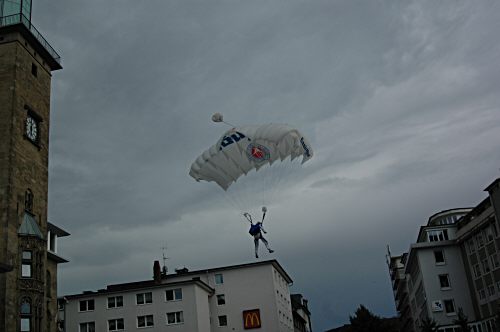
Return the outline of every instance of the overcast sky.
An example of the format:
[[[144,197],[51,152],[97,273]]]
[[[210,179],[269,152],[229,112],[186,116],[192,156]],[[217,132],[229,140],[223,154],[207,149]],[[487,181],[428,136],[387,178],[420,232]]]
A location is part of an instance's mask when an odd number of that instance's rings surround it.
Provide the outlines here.
[[[214,183],[196,183],[188,174],[190,165],[201,152],[215,142],[227,128],[209,121],[214,112],[223,113],[227,121],[239,125],[275,122],[296,126],[310,141],[316,154],[269,203],[268,238],[276,253],[263,253],[261,259],[276,258],[294,280],[292,290],[309,298],[314,330],[321,331],[343,324],[361,303],[380,316],[396,315],[385,258],[387,243],[395,255],[407,250],[430,215],[449,208],[474,206],[487,196],[483,189],[500,175],[500,3],[496,1],[407,1],[203,0],[88,0],[84,1],[34,0],[32,21],[61,56],[64,69],[53,73],[52,85],[49,202],[49,220],[72,234],[59,242],[59,253],[71,261],[60,266],[59,295],[104,288],[107,284],[151,279],[153,260],[162,258],[162,247],[167,246],[169,271],[185,266],[192,270],[254,262],[252,243],[245,223]]]

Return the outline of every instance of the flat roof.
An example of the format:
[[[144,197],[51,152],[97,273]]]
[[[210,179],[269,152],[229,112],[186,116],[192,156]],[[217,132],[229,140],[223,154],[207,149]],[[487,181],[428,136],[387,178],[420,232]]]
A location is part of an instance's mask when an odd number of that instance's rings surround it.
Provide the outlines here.
[[[277,260],[273,259],[272,260],[268,260],[256,262],[240,264],[221,267],[204,269],[197,270],[193,271],[183,272],[175,274],[167,274],[166,278],[176,276],[180,276],[196,274],[211,272],[217,272],[227,270],[239,269],[249,267],[268,265],[272,265],[284,276],[288,283],[292,283],[293,281],[283,268],[278,262]]]
[[[214,291],[214,289],[204,282],[199,279],[196,275],[244,268],[258,266],[271,265],[275,267],[284,277],[289,284],[293,282],[289,275],[285,271],[281,265],[275,259],[264,261],[249,263],[213,268],[184,272],[162,276],[162,282],[158,283],[154,279],[134,282],[107,285],[106,289],[102,289],[97,291],[85,291],[79,294],[67,295],[63,296],[69,299],[88,297],[97,295],[149,288],[153,288],[169,286],[173,286],[192,283],[196,283],[203,288],[205,288],[209,293]],[[184,281],[177,281],[168,282],[169,278],[172,278],[180,276],[189,276],[191,275],[196,276],[191,279]]]
[[[207,291],[209,293],[213,293],[215,290],[207,284],[202,281],[198,278],[194,278],[189,280],[166,283],[159,283],[154,280],[150,280],[120,284],[108,285],[106,289],[101,289],[97,291],[85,291],[79,294],[67,295],[62,296],[63,298],[70,299],[74,299],[90,297],[108,294],[134,290],[141,290],[146,289],[177,286],[189,284],[196,284]]]

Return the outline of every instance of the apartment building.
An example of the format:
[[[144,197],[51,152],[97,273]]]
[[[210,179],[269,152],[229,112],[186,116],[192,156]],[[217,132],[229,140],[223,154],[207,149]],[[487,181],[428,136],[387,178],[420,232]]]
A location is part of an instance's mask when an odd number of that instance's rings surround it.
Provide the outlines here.
[[[64,321],[65,331],[91,332],[98,331],[138,331],[146,327],[150,332],[161,331],[209,332],[214,331],[243,331],[249,329],[258,329],[262,331],[277,332],[294,331],[294,325],[291,298],[289,287],[293,281],[276,260],[191,271],[185,268],[176,270],[175,274],[160,273],[159,263],[155,262],[154,278],[150,280],[112,285],[100,290],[65,296],[61,302],[60,308]]]
[[[456,323],[460,309],[467,317],[472,332],[490,332],[494,331],[500,296],[500,234],[498,226],[498,208],[500,207],[499,178],[485,189],[490,195],[474,208],[451,209],[439,212],[429,218],[428,223],[420,228],[416,243],[410,245],[409,251],[398,256],[393,256],[388,252],[388,263],[396,306],[403,331],[420,331],[425,319],[432,319],[439,325],[439,331],[450,332],[458,332],[460,327]]]
[[[469,284],[471,300],[474,306],[475,315],[480,323],[480,331],[493,331],[496,319],[500,312],[500,231],[499,227],[500,205],[500,179],[497,179],[485,189],[489,195],[468,214],[458,222],[457,239],[460,245]]]

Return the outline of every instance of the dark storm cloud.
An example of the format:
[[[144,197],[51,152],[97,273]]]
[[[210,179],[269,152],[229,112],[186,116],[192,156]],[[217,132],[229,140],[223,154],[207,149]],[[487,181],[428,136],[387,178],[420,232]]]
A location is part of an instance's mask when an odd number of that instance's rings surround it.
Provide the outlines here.
[[[407,1],[176,1],[144,0],[76,1],[40,0],[33,3],[33,23],[62,56],[64,70],[53,73],[50,164],[49,219],[73,235],[60,241],[61,254],[72,261],[61,267],[60,294],[100,288],[110,283],[149,279],[152,261],[161,257],[161,247],[168,245],[169,267],[201,268],[236,264],[253,260],[245,223],[214,184],[196,183],[187,175],[192,161],[228,128],[209,122],[212,113],[221,112],[231,124],[274,122],[296,125],[310,140],[316,155],[270,206],[268,231],[278,259],[294,279],[294,289],[310,299],[315,329],[322,330],[344,323],[361,302],[381,316],[395,314],[384,258],[387,243],[396,254],[405,251],[429,216],[440,210],[477,204],[484,196],[482,189],[499,175],[500,75],[499,4],[494,1]]]

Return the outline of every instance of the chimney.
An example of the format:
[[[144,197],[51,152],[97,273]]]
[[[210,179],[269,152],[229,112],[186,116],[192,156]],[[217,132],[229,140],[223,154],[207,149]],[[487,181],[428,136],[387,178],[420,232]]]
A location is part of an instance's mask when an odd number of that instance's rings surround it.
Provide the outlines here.
[[[161,270],[159,261],[155,260],[157,261],[154,261],[153,272],[153,276],[155,283],[161,283]]]

